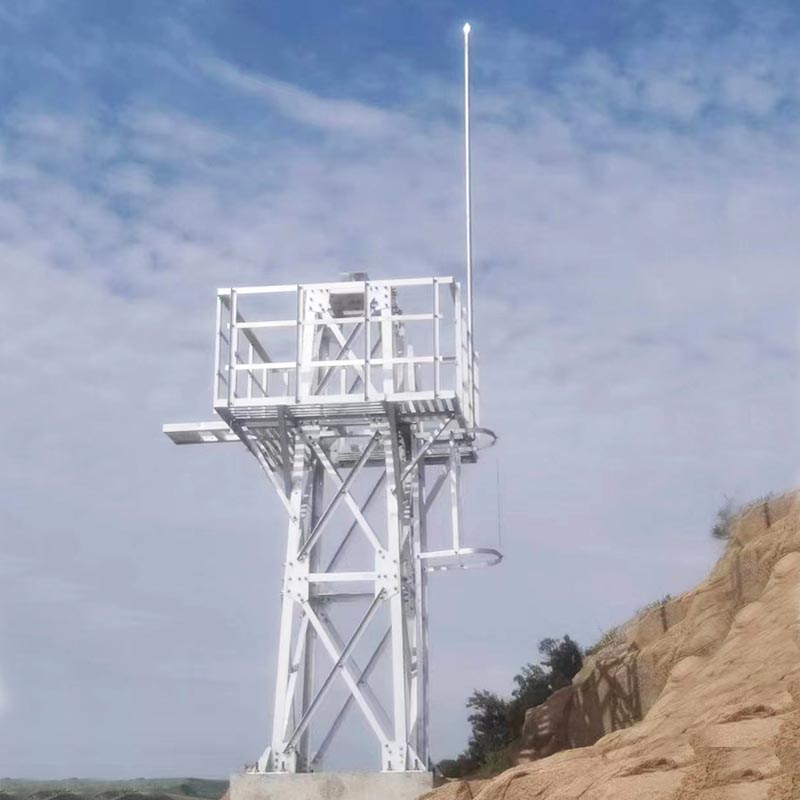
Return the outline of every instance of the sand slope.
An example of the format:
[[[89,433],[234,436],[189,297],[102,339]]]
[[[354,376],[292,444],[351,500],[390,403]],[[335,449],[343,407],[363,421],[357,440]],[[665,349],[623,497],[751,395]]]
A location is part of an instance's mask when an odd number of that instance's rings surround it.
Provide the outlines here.
[[[800,494],[789,494],[752,507],[734,525],[732,542],[707,579],[693,590],[625,625],[619,641],[589,660],[573,684],[527,715],[523,736],[520,765],[481,785],[453,782],[427,796],[436,800],[617,800],[800,800]]]

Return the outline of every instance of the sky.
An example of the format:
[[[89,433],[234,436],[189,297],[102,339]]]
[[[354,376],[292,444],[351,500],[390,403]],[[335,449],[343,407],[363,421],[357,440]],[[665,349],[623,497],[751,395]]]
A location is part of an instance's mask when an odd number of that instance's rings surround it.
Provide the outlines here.
[[[0,367],[4,432],[0,446],[0,777],[223,776],[260,756],[268,737],[285,529],[283,510],[250,457],[238,446],[175,448],[159,430],[163,422],[210,419],[215,288],[330,279],[345,271],[366,271],[372,278],[464,274],[460,26],[472,23],[474,232],[476,267],[476,343],[481,355],[482,421],[500,435],[496,448],[466,474],[467,535],[475,545],[501,543],[507,559],[493,570],[437,577],[431,593],[433,758],[459,753],[468,735],[464,699],[477,687],[508,693],[518,667],[536,659],[539,639],[568,633],[586,646],[655,597],[686,590],[703,577],[720,553],[708,532],[726,496],[741,501],[797,486],[800,151],[800,11],[793,2],[645,0],[497,2],[322,2],[0,0]]]

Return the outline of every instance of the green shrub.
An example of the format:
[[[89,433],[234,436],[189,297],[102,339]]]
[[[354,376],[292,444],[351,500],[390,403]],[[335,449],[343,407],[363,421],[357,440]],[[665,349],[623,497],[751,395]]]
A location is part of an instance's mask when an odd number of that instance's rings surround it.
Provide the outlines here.
[[[508,707],[508,726],[511,731],[519,731],[523,724],[526,710],[539,705],[545,701],[551,694],[550,677],[539,664],[526,664],[514,678],[516,687],[512,692],[512,697]]]
[[[580,670],[582,666],[582,653],[578,644],[566,634],[561,641],[549,637],[539,642],[539,653],[546,657],[543,663],[549,670],[549,679],[550,687],[554,691],[571,683],[572,679]]]
[[[479,769],[477,773],[477,777],[484,778],[493,777],[514,766],[506,748],[504,749],[488,753],[484,762]]]
[[[490,753],[498,751],[505,747],[513,738],[509,725],[509,702],[492,692],[475,690],[467,702],[467,708],[473,711],[468,717],[472,730],[466,754],[470,760],[480,765],[484,764]]]
[[[437,766],[445,777],[456,778],[472,774],[496,774],[511,766],[507,750],[508,745],[519,736],[527,709],[540,705],[556,690],[570,683],[582,666],[582,653],[578,644],[567,635],[560,639],[547,638],[540,641],[538,649],[543,659],[542,664],[526,664],[514,678],[515,687],[509,700],[493,692],[475,690],[467,701],[467,707],[471,712],[468,718],[471,728],[471,734],[466,751],[456,758],[442,760]]]
[[[737,508],[732,498],[726,497],[724,502],[716,514],[715,521],[711,530],[711,534],[713,538],[726,541],[730,539],[732,528],[732,524],[737,515]]]
[[[437,767],[439,771],[445,778],[454,779],[464,778],[472,775],[476,773],[480,766],[469,758],[466,754],[462,754],[454,759],[445,759],[437,763]]]

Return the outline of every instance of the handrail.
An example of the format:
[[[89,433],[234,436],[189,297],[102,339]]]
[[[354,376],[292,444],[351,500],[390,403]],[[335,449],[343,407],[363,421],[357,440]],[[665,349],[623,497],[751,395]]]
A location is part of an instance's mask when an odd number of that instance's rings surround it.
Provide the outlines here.
[[[456,569],[465,570],[484,568],[494,566],[500,563],[503,559],[502,553],[494,548],[472,547],[463,547],[455,549],[422,552],[417,555],[417,559],[423,562],[428,561],[437,561],[441,563],[435,563],[424,567],[425,571],[430,572],[448,571]],[[472,563],[463,561],[473,557],[478,557]]]
[[[433,277],[369,281],[365,280],[270,286],[248,286],[218,289],[218,313],[218,318],[215,360],[215,405],[239,406],[250,400],[266,404],[283,404],[294,393],[294,404],[313,403],[330,396],[353,402],[458,399],[462,425],[474,426],[477,420],[470,383],[472,372],[468,367],[469,337],[458,285],[453,277]],[[317,336],[328,327],[339,342],[339,353],[310,352],[307,337]],[[252,309],[266,307],[248,299],[284,295],[275,310],[295,298],[294,309],[284,308],[269,319],[269,313],[253,313]],[[390,333],[406,346],[375,353],[371,345],[376,333]],[[410,292],[409,314],[399,311],[394,301],[395,289],[427,287],[424,292]],[[334,296],[363,294],[363,305],[349,303],[355,313],[348,317],[333,301]],[[246,396],[237,394],[235,375],[248,374]],[[380,370],[383,386],[370,388],[367,376],[372,377]],[[293,326],[296,330],[292,343],[283,340],[282,331],[290,332]],[[352,369],[360,375],[351,387]],[[403,306],[402,292],[398,292],[398,302]]]

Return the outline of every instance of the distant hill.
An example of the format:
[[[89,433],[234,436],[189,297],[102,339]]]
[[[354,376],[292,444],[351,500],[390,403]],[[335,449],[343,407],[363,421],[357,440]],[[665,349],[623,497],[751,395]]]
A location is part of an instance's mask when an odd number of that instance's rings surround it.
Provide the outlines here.
[[[0,779],[0,800],[188,800],[219,800],[228,789],[228,781],[191,778],[155,779],[139,779],[119,781],[103,781],[76,779],[49,781],[7,779]]]

